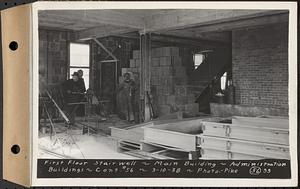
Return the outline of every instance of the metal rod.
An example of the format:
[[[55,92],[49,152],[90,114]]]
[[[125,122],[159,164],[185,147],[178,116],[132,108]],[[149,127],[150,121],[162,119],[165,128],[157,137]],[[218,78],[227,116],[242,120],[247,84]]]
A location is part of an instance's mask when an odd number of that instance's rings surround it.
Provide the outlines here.
[[[50,99],[54,104],[55,106],[59,111],[62,116],[68,124],[70,124],[70,120],[68,118],[65,114],[57,104],[48,91],[46,89],[46,92]]]

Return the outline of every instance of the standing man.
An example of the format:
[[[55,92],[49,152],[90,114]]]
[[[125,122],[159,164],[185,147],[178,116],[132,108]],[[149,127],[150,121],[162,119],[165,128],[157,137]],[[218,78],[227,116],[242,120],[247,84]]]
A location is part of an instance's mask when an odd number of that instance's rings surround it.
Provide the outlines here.
[[[83,71],[80,69],[77,71],[79,79],[78,80],[80,88],[80,91],[86,92],[86,89],[84,80],[83,75]],[[81,116],[85,116],[85,105],[83,104],[79,105],[78,104],[78,108],[76,112],[76,115]],[[81,98],[84,99],[84,94],[82,94]]]
[[[135,112],[138,110],[136,106],[136,96],[137,86],[133,79],[131,79],[131,77],[130,73],[125,73],[123,77],[125,77],[124,78],[123,82],[119,85],[118,90],[120,101],[122,104],[121,108],[122,107],[124,108],[124,112],[127,120],[130,122],[137,121],[135,122],[139,121],[135,119]]]
[[[80,86],[80,87],[82,91],[86,92],[85,82],[84,81],[83,76],[83,72],[81,69],[77,71],[79,79],[78,78]]]
[[[77,103],[81,101],[83,101],[83,95],[85,91],[82,87],[79,81],[79,76],[78,72],[74,72],[72,75],[72,79],[69,79],[63,83],[63,90],[66,103],[67,103],[66,108],[66,109],[70,122],[71,125],[74,125],[75,121],[75,113],[78,107]]]

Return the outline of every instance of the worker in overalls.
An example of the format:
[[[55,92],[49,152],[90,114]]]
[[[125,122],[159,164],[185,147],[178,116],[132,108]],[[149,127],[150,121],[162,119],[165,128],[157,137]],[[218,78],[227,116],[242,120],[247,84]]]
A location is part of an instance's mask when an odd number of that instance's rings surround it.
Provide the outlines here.
[[[119,100],[120,106],[125,114],[126,118],[129,122],[131,122],[135,121],[135,112],[138,108],[135,107],[137,103],[135,102],[136,100],[136,94],[137,88],[136,84],[132,78],[131,77],[130,73],[126,73],[123,76],[124,78],[123,82],[119,85],[118,90],[119,96]]]

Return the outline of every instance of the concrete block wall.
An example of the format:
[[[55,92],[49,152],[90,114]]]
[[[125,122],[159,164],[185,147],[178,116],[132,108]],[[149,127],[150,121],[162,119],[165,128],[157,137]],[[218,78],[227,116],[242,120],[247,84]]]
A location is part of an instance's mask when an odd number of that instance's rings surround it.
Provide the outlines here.
[[[288,111],[288,25],[284,23],[282,24],[272,25],[263,27],[244,30],[232,31],[232,37],[233,79],[234,85],[236,88],[236,103],[242,105],[257,106],[282,109],[283,114],[287,115]]]
[[[69,43],[68,38],[68,33],[65,31],[49,30],[43,29],[39,29],[39,66],[40,86],[40,90],[45,89],[47,85],[52,86],[57,85],[61,83],[67,79],[68,63],[68,47]]]
[[[115,78],[116,80],[115,71],[116,71],[114,63],[102,63],[101,62],[102,66],[100,66],[100,61],[105,60],[111,59],[107,53],[98,44],[91,40],[91,75],[90,73],[91,79],[91,88],[93,88],[98,96],[105,98],[111,98],[112,101],[114,101],[113,95],[115,90],[115,83],[116,85]],[[138,47],[139,44],[132,40],[111,36],[109,37],[101,38],[97,39],[119,60],[118,65],[118,72],[117,74],[119,77],[122,76],[122,68],[129,68],[131,63],[130,59],[132,58],[132,50]],[[99,82],[102,81],[102,84]],[[101,90],[100,88],[101,85]]]
[[[194,113],[198,112],[198,104],[194,102],[195,98],[191,91],[189,89],[187,84],[188,80],[188,76],[186,72],[186,68],[182,59],[180,55],[180,48],[176,47],[163,47],[152,49],[151,54],[151,92],[154,97],[154,101],[160,115],[164,115],[179,111]],[[140,54],[139,50],[133,50],[133,57],[130,61],[130,68],[122,68],[122,75],[126,72],[136,73],[140,73]]]

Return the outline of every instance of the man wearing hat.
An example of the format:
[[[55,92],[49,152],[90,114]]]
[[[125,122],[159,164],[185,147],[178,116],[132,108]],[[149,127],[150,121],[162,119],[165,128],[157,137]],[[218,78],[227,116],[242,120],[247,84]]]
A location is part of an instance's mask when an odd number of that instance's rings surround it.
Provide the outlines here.
[[[72,78],[63,83],[63,88],[66,105],[66,109],[70,122],[70,123],[72,126],[75,122],[75,113],[78,107],[78,105],[72,103],[77,103],[83,101],[83,95],[85,91],[85,89],[83,89],[79,81],[79,76],[78,72],[74,72],[72,75]]]

